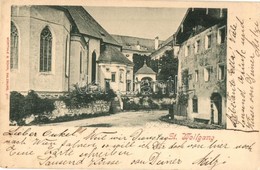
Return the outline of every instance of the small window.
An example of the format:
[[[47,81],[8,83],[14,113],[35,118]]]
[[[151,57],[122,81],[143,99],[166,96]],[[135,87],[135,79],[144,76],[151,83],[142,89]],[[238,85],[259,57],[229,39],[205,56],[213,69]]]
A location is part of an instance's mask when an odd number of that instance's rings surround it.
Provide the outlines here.
[[[116,74],[117,73],[113,72],[111,74],[111,82],[115,82],[116,80]]]
[[[201,44],[201,41],[199,40],[197,40],[195,44],[195,54],[199,53]]]
[[[192,100],[193,110],[194,113],[198,113],[198,99],[195,95]]]
[[[199,76],[199,71],[197,70],[195,70],[195,82],[198,82]]]
[[[218,80],[224,80],[225,74],[225,69],[224,65],[218,65]]]
[[[190,55],[190,45],[187,45],[185,48],[185,55],[186,57]]]
[[[104,32],[100,31],[100,33],[102,36],[106,36]]]
[[[223,28],[219,28],[218,33],[218,43],[221,44],[225,42],[226,36],[226,31],[225,27],[221,27]]]
[[[212,35],[210,34],[206,36],[205,41],[205,48],[207,49],[211,48],[212,43],[211,45],[212,39]]]
[[[126,90],[129,92],[131,89],[131,80],[128,80],[127,83]]]
[[[208,67],[209,68],[204,68],[204,81],[207,82],[210,80],[210,68]]]

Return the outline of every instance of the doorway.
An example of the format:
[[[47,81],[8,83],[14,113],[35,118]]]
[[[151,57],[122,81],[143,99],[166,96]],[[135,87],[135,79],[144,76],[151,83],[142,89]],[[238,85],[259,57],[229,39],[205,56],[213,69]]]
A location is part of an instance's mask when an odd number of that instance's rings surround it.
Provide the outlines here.
[[[222,123],[222,98],[220,94],[218,93],[212,93],[210,100],[211,98],[211,121],[214,125],[215,124],[221,125]]]

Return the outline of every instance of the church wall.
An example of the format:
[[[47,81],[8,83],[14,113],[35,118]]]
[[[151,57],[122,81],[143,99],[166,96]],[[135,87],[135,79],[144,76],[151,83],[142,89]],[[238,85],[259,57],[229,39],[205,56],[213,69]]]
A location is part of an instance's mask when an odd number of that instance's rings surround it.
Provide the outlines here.
[[[20,7],[14,7],[13,9],[12,18],[16,23],[20,31],[20,47],[19,64],[21,65],[20,72],[15,75],[13,74],[11,78],[17,82],[22,81],[19,86],[12,84],[11,90],[23,91],[27,91],[31,89],[36,91],[43,92],[60,92],[67,91],[68,87],[68,80],[65,75],[66,37],[67,35],[69,39],[70,23],[63,12],[56,9],[45,6],[32,6],[30,7],[22,6]],[[40,36],[42,31],[47,25],[52,35],[52,68],[50,72],[39,72],[40,62]]]
[[[92,78],[91,74],[92,76],[92,55],[94,51],[96,54],[96,61],[97,61],[100,55],[100,40],[92,38],[90,38],[88,44],[88,50],[89,48],[88,53],[89,51],[88,58],[89,56],[88,61],[88,83],[91,83]],[[97,79],[98,72],[98,68],[96,65],[96,77]]]
[[[18,69],[12,70],[10,72],[10,87],[11,91],[19,91],[25,93],[29,90],[29,64],[30,58],[29,60],[30,53],[29,48],[30,50],[30,39],[27,37],[30,37],[30,12],[29,7],[25,6],[19,8],[15,6],[13,6],[11,12],[11,19],[18,30],[19,37],[18,39],[19,43],[18,60]],[[25,16],[23,17],[19,17],[20,15]]]
[[[87,66],[87,52],[86,47],[81,38],[81,36],[77,35],[73,35],[72,37],[71,35],[71,39],[70,58],[70,87],[78,83],[86,83],[87,79],[86,81],[87,74],[86,72]],[[82,57],[80,60],[80,56],[82,56]]]

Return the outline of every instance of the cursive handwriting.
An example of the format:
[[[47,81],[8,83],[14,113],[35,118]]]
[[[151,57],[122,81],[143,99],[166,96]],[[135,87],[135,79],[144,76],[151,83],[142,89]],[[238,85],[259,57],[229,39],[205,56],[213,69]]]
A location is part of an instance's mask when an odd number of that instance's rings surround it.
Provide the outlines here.
[[[195,165],[202,166],[210,167],[208,168],[212,169],[217,166],[222,165],[227,163],[227,162],[223,160],[223,157],[221,161],[221,154],[219,154],[213,155],[213,150],[211,151],[203,157],[196,160],[191,164]]]

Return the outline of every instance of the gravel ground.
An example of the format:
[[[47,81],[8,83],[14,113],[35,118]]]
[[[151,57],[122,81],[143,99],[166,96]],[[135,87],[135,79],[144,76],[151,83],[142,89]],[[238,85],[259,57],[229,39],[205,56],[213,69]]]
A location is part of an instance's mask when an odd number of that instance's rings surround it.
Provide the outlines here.
[[[92,127],[159,127],[166,128],[164,127],[175,128],[188,129],[188,127],[169,123],[159,120],[160,117],[168,114],[168,110],[152,110],[150,111],[136,111],[122,112],[114,114],[109,116],[105,116],[85,119],[66,122],[57,123],[49,124],[44,124],[47,126],[73,126]]]

